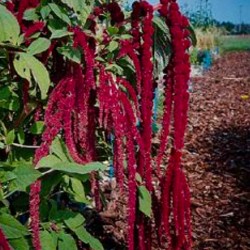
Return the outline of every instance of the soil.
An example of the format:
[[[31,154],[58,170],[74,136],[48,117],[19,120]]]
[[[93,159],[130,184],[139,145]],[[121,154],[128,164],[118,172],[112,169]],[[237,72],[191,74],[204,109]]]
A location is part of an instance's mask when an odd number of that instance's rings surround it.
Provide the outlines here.
[[[186,140],[186,152],[184,166],[188,175],[192,196],[193,234],[194,242],[193,249],[198,250],[230,249],[245,250],[250,249],[250,52],[242,52],[240,53],[231,53],[225,55],[214,63],[212,68],[201,77],[192,79],[193,85],[193,93],[191,93],[189,116],[189,123]]]
[[[250,250],[250,52],[227,53],[214,62],[213,67],[202,76],[192,78],[192,92],[190,96],[189,122],[187,130],[183,166],[189,181],[192,197],[191,201],[193,236],[193,250]],[[105,188],[106,195],[114,200],[106,211],[89,217],[94,219],[89,227],[90,231],[101,239],[106,249],[127,249],[124,245],[126,228],[126,205],[125,198],[120,197],[118,193],[109,191]]]

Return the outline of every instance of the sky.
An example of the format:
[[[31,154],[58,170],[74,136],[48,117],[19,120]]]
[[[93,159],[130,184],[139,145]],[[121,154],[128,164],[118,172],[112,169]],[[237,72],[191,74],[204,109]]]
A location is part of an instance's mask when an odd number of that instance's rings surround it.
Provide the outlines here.
[[[238,23],[242,22],[246,23],[250,23],[250,0],[208,0],[208,1],[211,5],[212,17],[217,20],[220,21],[229,21],[234,23]],[[187,5],[186,6],[186,8],[191,9],[197,10],[199,0],[178,0],[181,6]],[[159,0],[149,0],[149,2],[153,4],[158,3],[159,3]],[[134,1],[130,0],[129,2],[133,2]],[[202,1],[205,2],[204,0]]]

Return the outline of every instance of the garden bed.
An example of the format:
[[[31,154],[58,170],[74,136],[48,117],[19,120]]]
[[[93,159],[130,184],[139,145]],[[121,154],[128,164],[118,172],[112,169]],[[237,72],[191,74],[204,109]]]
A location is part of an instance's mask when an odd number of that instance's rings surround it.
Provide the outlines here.
[[[250,101],[249,97],[250,91],[250,53],[246,52],[226,54],[220,59],[216,61],[210,71],[201,77],[192,79],[193,83],[193,91],[190,102],[188,134],[186,140],[186,148],[185,165],[189,179],[192,195],[193,232],[194,242],[194,249],[212,250],[217,249],[250,249],[250,187],[249,183],[250,171],[250,118],[249,114],[250,106]]]

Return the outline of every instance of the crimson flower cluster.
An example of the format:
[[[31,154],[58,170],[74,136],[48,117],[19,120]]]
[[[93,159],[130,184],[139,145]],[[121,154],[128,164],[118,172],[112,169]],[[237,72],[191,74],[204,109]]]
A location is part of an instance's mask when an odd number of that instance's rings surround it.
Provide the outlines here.
[[[152,131],[152,117],[154,85],[153,66],[154,8],[146,1],[137,1],[133,3],[131,17],[131,39],[120,41],[120,49],[117,59],[128,55],[134,65],[136,83],[132,84],[130,80],[116,75],[105,69],[104,65],[95,61],[97,42],[79,27],[68,27],[73,34],[73,47],[82,52],[81,64],[63,59],[57,52],[56,47],[62,45],[60,40],[53,42],[48,51],[41,56],[44,64],[53,53],[52,68],[55,73],[53,80],[55,86],[50,94],[44,117],[46,128],[42,136],[40,147],[36,151],[34,161],[35,166],[45,156],[49,154],[50,145],[56,136],[60,135],[65,142],[69,152],[74,161],[81,164],[97,160],[96,140],[96,132],[101,130],[108,134],[114,135],[114,163],[115,175],[121,194],[128,192],[128,227],[127,238],[129,250],[152,250],[152,234],[157,238],[158,249],[178,250],[191,248],[190,195],[186,179],[182,170],[181,161],[187,117],[189,95],[187,91],[190,71],[189,56],[187,52],[190,45],[188,26],[189,22],[180,12],[178,4],[175,0],[161,0],[159,12],[166,22],[169,28],[171,36],[171,52],[169,64],[164,70],[164,113],[161,124],[162,128],[158,135],[161,143],[153,152],[152,142],[154,138]],[[19,2],[14,0],[7,3],[7,7],[15,14],[21,26],[27,44],[31,42],[31,36],[36,32],[46,30],[44,22],[23,22],[23,15],[26,9],[37,7],[39,0],[23,0]],[[35,250],[40,250],[41,246],[39,234],[39,209],[41,185],[40,180],[31,185],[30,198],[30,214],[33,246]],[[100,7],[96,7],[88,19],[92,33],[96,32],[97,23],[95,18],[106,12],[110,13],[112,25],[120,25],[125,21],[123,12],[118,4],[114,1]],[[148,189],[153,201],[153,215],[150,219],[138,210],[138,195],[136,177],[137,172],[141,176],[142,182]],[[98,210],[102,209],[99,194],[99,181],[93,173],[91,177],[92,187],[92,193]],[[26,107],[28,100],[28,84],[24,84],[24,91],[23,101]],[[0,246],[7,243],[0,229]],[[166,155],[166,150],[168,146],[172,147],[170,155]],[[169,139],[169,133],[173,133],[173,144]],[[110,42],[111,36],[105,39],[106,44]],[[167,167],[162,166],[168,160]],[[156,232],[152,231],[155,226]]]
[[[112,25],[117,24],[119,24],[123,22],[124,20],[124,15],[118,3],[114,2],[113,2],[111,3],[110,3],[106,5],[105,6],[106,9],[109,13],[110,11],[111,19],[111,23]]]
[[[169,249],[190,249],[191,245],[190,205],[189,203],[190,195],[184,174],[181,168],[181,161],[182,149],[184,145],[184,135],[187,122],[187,113],[189,96],[188,91],[188,84],[190,69],[189,57],[187,50],[190,46],[188,27],[189,23],[185,16],[180,13],[179,7],[176,1],[166,1],[161,1],[162,5],[160,12],[165,18],[170,30],[172,42],[172,55],[168,66],[165,71],[166,75],[166,96],[165,94],[167,106],[165,106],[164,123],[165,127],[162,133],[163,144],[161,146],[161,151],[157,163],[160,165],[167,141],[169,131],[171,112],[173,112],[174,124],[174,133],[173,131],[174,140],[172,152],[170,156],[169,163],[166,175],[162,179],[162,208],[163,234],[168,238]],[[175,240],[171,237],[169,221],[171,213],[173,214],[173,219],[175,231]]]

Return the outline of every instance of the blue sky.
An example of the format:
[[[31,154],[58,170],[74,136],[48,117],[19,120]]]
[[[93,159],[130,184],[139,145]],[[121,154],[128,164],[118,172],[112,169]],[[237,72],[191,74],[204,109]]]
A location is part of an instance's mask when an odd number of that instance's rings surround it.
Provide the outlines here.
[[[250,0],[207,0],[209,1],[211,5],[212,15],[216,20],[221,21],[230,21],[236,23],[240,23],[240,19],[241,20],[246,23],[250,23]],[[183,7],[184,3],[189,9],[196,9],[198,5],[199,0],[178,0],[178,1]],[[150,3],[154,4],[160,2],[157,0],[149,0]],[[241,19],[240,16],[240,8],[241,10]],[[134,1],[130,0],[129,0],[130,3]],[[202,1],[205,2],[204,0]]]

